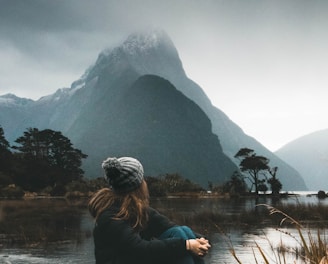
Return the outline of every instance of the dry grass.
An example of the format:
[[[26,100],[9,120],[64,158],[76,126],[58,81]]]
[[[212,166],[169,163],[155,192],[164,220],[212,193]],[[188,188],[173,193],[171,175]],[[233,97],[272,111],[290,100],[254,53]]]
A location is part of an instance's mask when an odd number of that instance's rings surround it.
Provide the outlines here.
[[[326,234],[322,234],[319,230],[314,234],[309,231],[299,222],[295,219],[284,212],[276,208],[269,205],[262,204],[258,206],[263,206],[267,208],[269,212],[269,215],[277,215],[281,216],[280,226],[286,223],[293,225],[296,229],[298,233],[298,237],[294,237],[296,246],[293,250],[285,246],[282,241],[280,247],[276,250],[271,244],[271,254],[274,255],[274,262],[270,261],[268,256],[256,242],[254,247],[259,253],[261,258],[262,259],[258,260],[254,252],[254,263],[262,263],[269,264],[273,263],[280,264],[289,264],[286,260],[286,253],[290,253],[295,254],[295,258],[300,259],[303,263],[316,264],[328,264],[327,251],[327,241],[323,238]],[[230,251],[232,255],[237,262],[241,264],[243,263],[238,257],[235,251],[232,246]]]
[[[257,228],[270,226],[291,227],[297,230],[296,236],[286,232],[284,234],[291,237],[295,242],[295,247],[286,246],[282,240],[279,246],[275,247],[271,244],[268,238],[269,248],[269,252],[265,252],[261,246],[255,242],[252,251],[254,263],[277,264],[291,264],[288,260],[291,255],[303,263],[314,264],[328,264],[327,255],[327,244],[324,231],[309,231],[310,226],[314,230],[320,227],[326,228],[328,223],[328,210],[327,206],[319,205],[304,205],[300,204],[292,205],[280,205],[280,209],[266,204],[260,204],[254,210],[241,212],[237,215],[226,215],[208,210],[200,212],[194,212],[187,215],[166,210],[162,211],[177,223],[188,225],[198,232],[207,235],[213,232],[218,232],[225,235],[230,227],[237,228],[245,228],[257,226]],[[237,263],[243,264],[243,260],[238,257],[238,252],[235,251],[231,242],[227,239],[230,248],[230,252]],[[279,228],[276,232],[283,232]]]

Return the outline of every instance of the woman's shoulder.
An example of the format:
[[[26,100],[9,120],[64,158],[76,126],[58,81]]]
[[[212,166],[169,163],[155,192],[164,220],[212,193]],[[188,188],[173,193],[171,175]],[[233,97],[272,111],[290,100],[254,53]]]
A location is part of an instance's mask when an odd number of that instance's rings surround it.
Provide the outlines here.
[[[165,219],[169,219],[157,210],[151,207],[148,208],[148,213],[149,217],[160,218],[160,219],[164,218]]]
[[[151,207],[148,207],[148,213],[151,214],[157,214],[158,212],[158,211]]]
[[[103,211],[99,216],[97,220],[97,224],[100,224],[104,222],[107,222],[115,217],[119,211],[119,207],[113,206],[111,206]]]

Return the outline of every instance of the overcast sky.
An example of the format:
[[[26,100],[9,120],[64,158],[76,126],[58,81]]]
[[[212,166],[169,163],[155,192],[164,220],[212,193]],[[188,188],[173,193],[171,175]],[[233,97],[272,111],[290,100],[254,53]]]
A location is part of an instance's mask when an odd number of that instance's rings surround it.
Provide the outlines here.
[[[321,0],[146,0],[0,0],[0,95],[12,93],[20,97],[36,99],[55,92],[59,88],[68,87],[83,74],[86,69],[94,63],[99,53],[106,48],[120,44],[130,33],[145,27],[156,27],[164,29],[172,39],[178,51],[188,77],[200,85],[215,106],[223,111],[249,135],[255,138],[272,151],[299,137],[315,131],[328,128],[328,1]]]

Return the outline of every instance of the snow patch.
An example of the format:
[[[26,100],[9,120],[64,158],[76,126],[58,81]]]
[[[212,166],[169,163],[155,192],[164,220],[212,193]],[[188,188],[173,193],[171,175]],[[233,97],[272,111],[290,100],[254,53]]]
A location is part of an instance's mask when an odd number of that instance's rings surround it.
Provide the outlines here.
[[[168,38],[165,32],[161,30],[153,30],[146,33],[138,33],[130,35],[127,39],[122,45],[123,50],[128,54],[133,55],[139,52],[144,52],[157,47],[166,39]]]
[[[131,36],[131,37],[127,39],[127,41],[123,43],[122,47],[125,52],[132,55],[136,53],[138,51],[146,51],[155,47],[158,46],[159,41],[156,34],[153,34],[145,36],[137,35]]]

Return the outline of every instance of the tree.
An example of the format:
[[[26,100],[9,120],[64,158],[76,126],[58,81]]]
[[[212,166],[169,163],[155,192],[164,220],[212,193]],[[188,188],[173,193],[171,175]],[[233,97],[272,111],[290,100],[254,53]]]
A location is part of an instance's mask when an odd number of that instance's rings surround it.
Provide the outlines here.
[[[280,181],[276,178],[276,174],[278,169],[278,167],[274,167],[268,170],[270,174],[272,177],[268,179],[268,183],[270,184],[273,196],[274,195],[278,195],[282,188],[282,185]]]
[[[266,193],[268,191],[268,187],[265,183],[265,179],[261,179],[260,181],[259,179],[258,190],[259,191],[260,191],[264,193]]]
[[[269,161],[270,160],[263,156],[257,156],[253,149],[243,148],[236,153],[235,157],[241,159],[240,164],[239,166],[242,172],[247,172],[250,177],[248,179],[250,180],[251,184],[251,191],[254,185],[255,191],[257,195],[259,191],[259,187],[261,184],[261,188],[265,188],[263,186],[263,181],[260,179],[267,176],[266,175],[265,173],[271,168],[268,166]]]
[[[153,177],[147,176],[146,179],[150,195],[155,197],[168,195],[167,194],[167,193],[190,192],[197,192],[205,190],[199,185],[190,181],[189,179],[186,179],[181,176],[180,175],[175,173],[176,174],[170,174],[162,175],[158,177]]]
[[[4,131],[1,125],[0,127],[0,153],[6,152],[10,152],[9,150],[10,146],[9,142],[6,139],[4,135]]]
[[[12,161],[12,154],[10,150],[10,145],[8,141],[7,141],[5,137],[3,128],[0,125],[0,185],[4,184],[5,185],[9,183],[12,183],[11,180],[10,174]]]
[[[83,171],[80,167],[82,164],[82,159],[88,157],[81,150],[75,149],[69,139],[60,132],[49,129],[41,130],[41,131],[36,128],[28,128],[21,137],[19,137],[15,142],[19,145],[12,147],[18,151],[18,155],[23,163],[23,169],[24,179],[20,178],[20,182],[29,187],[35,184],[39,189],[48,185],[53,186],[60,185],[64,185],[71,181],[81,179],[83,175]]]
[[[231,179],[223,185],[223,191],[226,192],[231,193],[229,194],[234,195],[238,194],[239,195],[245,193],[247,189],[247,186],[241,174],[237,171],[235,171],[231,177]]]
[[[188,179],[183,178],[181,175],[174,173],[176,174],[166,174],[162,179],[162,183],[168,193],[186,192],[190,192],[199,191],[203,189],[197,184],[192,182]]]
[[[151,197],[162,197],[167,195],[167,191],[163,183],[163,182],[162,178],[158,177],[147,176],[145,179],[146,180],[150,196]]]

